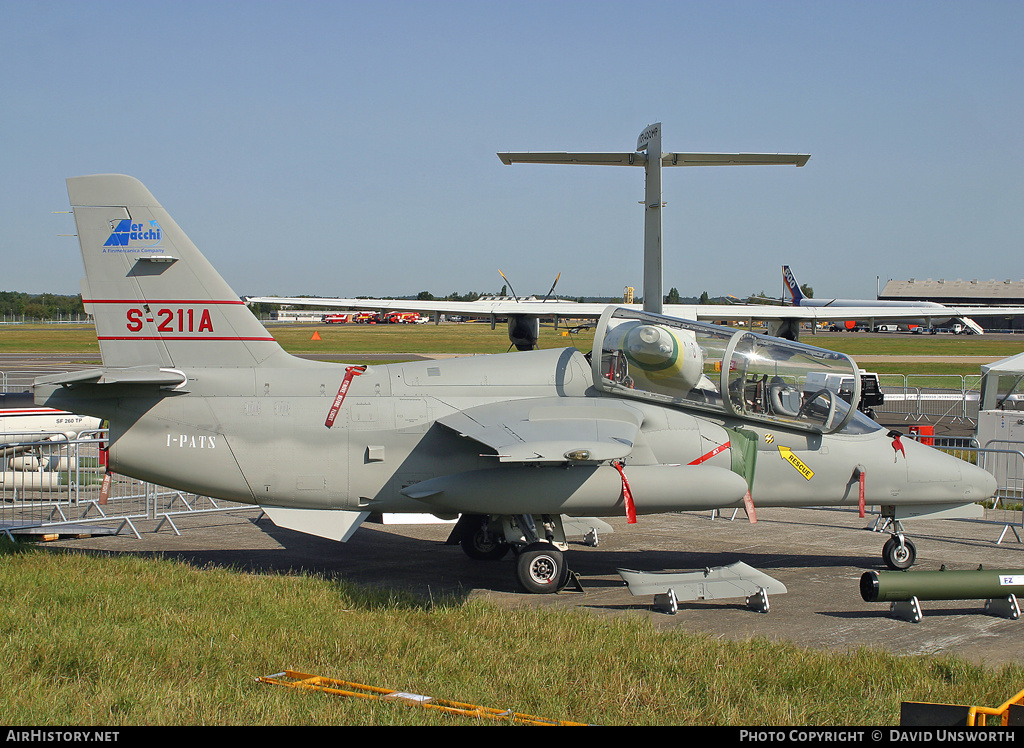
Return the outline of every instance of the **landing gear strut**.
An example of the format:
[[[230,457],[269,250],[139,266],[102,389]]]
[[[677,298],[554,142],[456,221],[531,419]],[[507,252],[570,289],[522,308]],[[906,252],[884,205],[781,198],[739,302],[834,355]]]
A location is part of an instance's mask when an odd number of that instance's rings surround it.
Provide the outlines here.
[[[874,529],[880,532],[887,530],[892,534],[883,546],[882,557],[887,566],[894,570],[907,570],[915,563],[917,553],[915,544],[906,537],[895,506],[882,506],[880,514],[876,521]]]

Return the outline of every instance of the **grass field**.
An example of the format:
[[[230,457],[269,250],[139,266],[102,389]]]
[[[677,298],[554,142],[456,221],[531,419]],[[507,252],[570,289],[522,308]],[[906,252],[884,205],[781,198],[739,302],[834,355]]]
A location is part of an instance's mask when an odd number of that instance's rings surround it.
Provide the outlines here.
[[[500,323],[492,330],[488,323],[446,324],[439,325],[428,324],[416,325],[277,325],[269,329],[287,351],[298,354],[379,353],[457,353],[472,354],[503,353],[510,349],[506,326]],[[551,328],[542,328],[539,344],[543,348],[574,346],[589,351],[593,338],[592,331],[567,336]],[[320,340],[312,340],[314,332],[319,334]]]
[[[859,355],[914,356],[991,356],[998,359],[1024,351],[1024,336],[1017,337],[1001,335],[997,337],[979,336],[927,335],[895,334],[897,333],[871,335],[851,333],[840,333],[831,335],[817,335],[805,334],[801,336],[801,342],[845,353],[855,358]]]
[[[286,350],[294,354],[385,353],[458,353],[473,354],[506,352],[510,346],[503,323],[492,330],[489,324],[471,323],[448,325],[326,325],[280,324],[268,328]],[[99,359],[99,349],[94,326],[84,325],[0,325],[0,352],[64,352]],[[542,331],[541,346],[546,348],[573,345],[589,349],[592,333],[563,337],[562,332],[545,327]],[[319,334],[321,340],[312,340],[314,332]]]
[[[1020,689],[1024,676],[1020,665],[991,670],[951,657],[899,657],[865,649],[837,654],[756,640],[732,642],[679,631],[657,633],[644,617],[599,618],[584,612],[536,608],[500,609],[479,601],[421,600],[386,590],[370,590],[310,576],[253,574],[224,568],[196,568],[176,561],[54,552],[0,544],[0,583],[6,603],[0,608],[0,646],[5,684],[0,702],[0,724],[17,725],[412,725],[473,724],[474,719],[440,714],[393,703],[373,702],[259,684],[254,678],[293,668],[332,678],[566,721],[610,725],[896,725],[902,700],[989,705],[1000,704]]]
[[[90,324],[70,325],[47,325],[37,324],[15,325],[0,325],[0,352],[52,352],[69,353],[99,359],[99,350],[94,326]]]
[[[955,657],[900,657],[865,649],[840,654],[752,640],[733,642],[677,631],[659,633],[642,617],[599,618],[582,611],[495,608],[477,601],[415,599],[388,589],[368,590],[306,575],[269,575],[222,568],[198,568],[167,560],[61,552],[0,542],[0,654],[6,682],[0,700],[0,724],[17,725],[439,725],[473,722],[392,703],[355,700],[259,684],[253,679],[293,667],[335,678],[574,722],[619,725],[896,725],[901,700],[997,705],[1022,688],[1024,667],[985,668]],[[503,327],[469,325],[273,327],[273,332],[288,351],[308,354],[503,352],[509,347]],[[1017,342],[967,338],[806,336],[805,341],[857,355],[947,355],[933,373],[977,373],[978,364],[957,365],[957,355],[1004,357],[1019,351]],[[99,359],[92,327],[13,326],[0,328],[0,351],[70,352],[84,360]],[[545,329],[542,347],[573,344],[589,350],[590,337],[565,338]]]
[[[509,348],[505,326],[499,323],[493,331],[487,323],[449,324],[438,325],[329,325],[279,324],[268,328],[285,349],[294,354],[334,356],[339,354],[438,353],[482,354],[506,352]],[[943,362],[897,361],[867,364],[863,367],[880,373],[923,374],[979,374],[979,364],[975,361],[959,361],[958,357],[983,356],[999,359],[1024,351],[1024,336],[991,338],[984,336],[921,336],[902,334],[876,335],[844,334],[803,334],[801,342],[846,353],[856,360],[858,356],[941,356],[949,359]],[[82,356],[82,360],[99,359],[99,350],[92,325],[0,325],[0,352],[65,352]],[[540,347],[545,348],[572,346],[589,351],[593,338],[592,330],[566,336],[563,331],[546,327],[541,330]],[[911,364],[915,371],[906,370]]]

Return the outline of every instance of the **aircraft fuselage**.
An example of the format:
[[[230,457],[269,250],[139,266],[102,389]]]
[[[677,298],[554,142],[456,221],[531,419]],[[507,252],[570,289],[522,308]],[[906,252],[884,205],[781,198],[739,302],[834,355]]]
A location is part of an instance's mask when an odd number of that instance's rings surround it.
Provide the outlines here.
[[[624,513],[621,478],[612,466],[581,461],[571,464],[505,464],[479,444],[438,423],[438,419],[477,406],[516,399],[589,403],[611,397],[591,387],[589,363],[579,351],[568,349],[373,366],[354,378],[330,429],[325,422],[347,370],[342,364],[312,364],[294,368],[184,369],[188,382],[175,393],[142,386],[115,399],[81,397],[93,388],[57,390],[52,395],[68,409],[110,420],[110,469],[167,486],[242,502],[294,508],[388,512],[499,513],[511,494],[522,511],[612,516]],[[630,404],[642,414],[642,424],[622,471],[632,485],[637,514],[742,506],[743,486],[738,479],[724,489],[703,485],[698,475],[717,482],[729,473],[739,479],[733,455],[736,428],[756,438],[756,464],[744,472],[756,506],[854,505],[859,501],[858,465],[870,465],[865,485],[868,504],[970,502],[983,498],[987,486],[970,466],[907,439],[898,450],[883,430],[854,434],[818,434],[697,415],[679,408],[639,402]],[[413,499],[402,490],[448,476],[443,490]]]

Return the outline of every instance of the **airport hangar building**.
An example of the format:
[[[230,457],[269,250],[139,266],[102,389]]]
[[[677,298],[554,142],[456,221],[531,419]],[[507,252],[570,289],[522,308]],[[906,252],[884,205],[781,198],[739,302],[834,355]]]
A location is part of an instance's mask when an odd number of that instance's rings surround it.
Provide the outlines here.
[[[948,305],[961,305],[1024,306],[1024,281],[998,280],[981,281],[977,280],[921,280],[912,278],[908,280],[889,280],[879,295],[879,300],[909,301],[930,301]],[[986,330],[1024,330],[1024,317],[1019,316],[981,318],[974,320]]]

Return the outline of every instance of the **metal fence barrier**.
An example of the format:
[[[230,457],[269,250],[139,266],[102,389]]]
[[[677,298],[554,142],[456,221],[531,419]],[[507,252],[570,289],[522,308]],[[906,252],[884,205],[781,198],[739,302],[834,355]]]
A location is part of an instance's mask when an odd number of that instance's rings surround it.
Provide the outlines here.
[[[884,398],[883,403],[873,409],[878,413],[901,416],[906,421],[931,421],[948,420],[976,424],[978,415],[980,375],[908,375],[886,374],[880,376],[881,388]],[[924,383],[934,384],[949,381],[949,387],[923,386]]]
[[[1000,544],[1011,530],[1018,542],[1022,542],[1022,531],[1024,527],[1024,444],[994,440],[981,447],[973,437],[938,437],[928,436],[920,438],[928,440],[933,447],[983,468],[996,478],[997,488],[994,498],[983,503],[984,511],[984,520],[974,520],[1003,526],[996,543]],[[903,438],[916,438],[911,433]]]
[[[173,520],[176,516],[253,507],[251,505],[219,500],[156,485],[106,471],[106,431],[100,431],[69,441],[61,434],[34,433],[21,435],[4,434],[6,444],[0,445],[0,531],[4,535],[20,534],[117,534],[127,529],[140,539],[136,523],[142,520],[158,521],[154,533],[166,526],[181,535]]]

